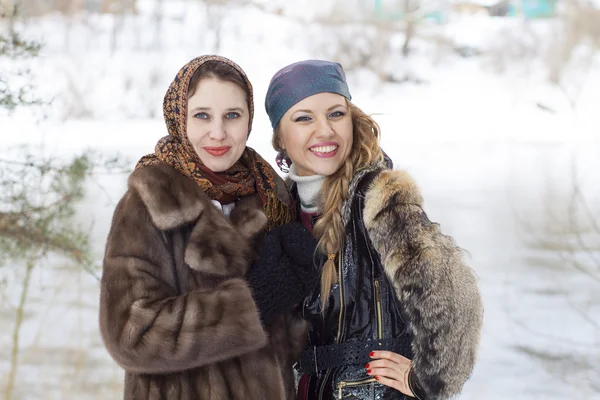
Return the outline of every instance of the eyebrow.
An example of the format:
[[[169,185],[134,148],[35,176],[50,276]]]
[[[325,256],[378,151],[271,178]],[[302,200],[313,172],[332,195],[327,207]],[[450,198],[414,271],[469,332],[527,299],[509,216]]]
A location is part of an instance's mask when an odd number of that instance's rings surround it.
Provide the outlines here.
[[[337,104],[333,106],[328,109],[327,111],[330,111],[338,107],[341,107],[346,108],[346,106],[342,104]]]
[[[210,111],[213,109],[209,107],[196,107],[191,109],[190,108],[190,112],[201,111]],[[227,112],[235,111],[242,112],[244,111],[243,108],[239,107],[234,107],[226,109]]]
[[[307,109],[302,109],[298,110],[295,110],[293,114],[297,113],[298,112],[311,113],[314,111]]]
[[[330,111],[338,107],[342,107],[346,108],[347,107],[342,104],[336,104],[327,109],[327,111]],[[296,110],[294,113],[298,112],[313,113],[313,110],[307,109],[299,109],[301,110]]]

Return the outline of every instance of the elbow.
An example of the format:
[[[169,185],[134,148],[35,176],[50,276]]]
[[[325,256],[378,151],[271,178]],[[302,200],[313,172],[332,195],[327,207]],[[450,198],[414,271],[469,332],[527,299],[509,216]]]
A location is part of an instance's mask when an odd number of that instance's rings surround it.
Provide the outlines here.
[[[160,367],[152,364],[154,364],[152,359],[141,354],[141,351],[144,347],[143,338],[136,329],[127,328],[128,322],[112,317],[113,313],[108,312],[101,302],[99,327],[102,340],[108,353],[117,364],[127,372],[140,373],[157,373]]]
[[[127,372],[144,372],[140,370],[149,366],[146,363],[140,362],[136,356],[133,348],[122,341],[118,332],[118,328],[107,321],[100,321],[100,332],[105,347],[108,353],[115,362]]]
[[[105,344],[108,353],[116,364],[120,366],[124,370],[127,372],[136,373],[151,373],[155,372],[148,369],[149,366],[142,363],[136,362],[135,357],[129,356],[128,352],[118,347],[114,346],[110,346]]]
[[[142,343],[137,346],[113,336],[109,336],[102,332],[102,336],[106,350],[113,360],[122,368],[127,372],[141,374],[158,374],[173,373],[183,369],[184,364],[174,365],[167,360],[161,357],[158,350],[156,354],[150,354]]]

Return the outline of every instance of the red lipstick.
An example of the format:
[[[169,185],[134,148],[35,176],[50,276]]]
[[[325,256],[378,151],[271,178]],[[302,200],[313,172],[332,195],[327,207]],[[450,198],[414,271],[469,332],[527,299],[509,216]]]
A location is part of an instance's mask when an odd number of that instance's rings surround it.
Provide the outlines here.
[[[203,148],[206,152],[215,157],[219,157],[225,155],[232,148],[229,146],[220,146],[218,147],[208,146]]]

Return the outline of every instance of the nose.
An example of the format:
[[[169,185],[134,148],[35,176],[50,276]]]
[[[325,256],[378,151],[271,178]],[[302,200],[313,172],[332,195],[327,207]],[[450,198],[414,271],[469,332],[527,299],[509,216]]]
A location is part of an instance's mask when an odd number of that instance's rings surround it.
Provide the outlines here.
[[[217,141],[221,141],[225,139],[227,135],[226,132],[225,127],[222,121],[220,120],[214,120],[210,127],[209,138],[210,138]]]
[[[316,134],[317,138],[322,138],[324,139],[334,137],[335,133],[331,126],[330,121],[326,118],[322,119],[319,119]]]

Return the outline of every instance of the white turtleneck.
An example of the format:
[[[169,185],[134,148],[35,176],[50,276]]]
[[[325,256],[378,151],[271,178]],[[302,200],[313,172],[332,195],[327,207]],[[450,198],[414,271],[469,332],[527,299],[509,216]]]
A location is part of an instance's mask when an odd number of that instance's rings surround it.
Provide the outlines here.
[[[319,211],[318,198],[325,176],[320,175],[304,176],[298,176],[294,165],[292,164],[289,173],[289,178],[296,183],[299,198],[300,198],[302,212],[310,213],[315,213]]]

